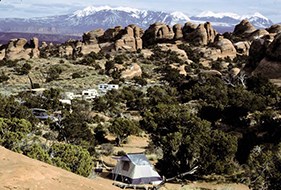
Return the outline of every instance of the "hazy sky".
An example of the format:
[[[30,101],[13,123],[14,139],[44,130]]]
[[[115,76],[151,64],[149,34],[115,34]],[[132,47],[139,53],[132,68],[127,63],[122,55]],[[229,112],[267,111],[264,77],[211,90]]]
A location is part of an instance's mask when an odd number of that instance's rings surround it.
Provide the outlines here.
[[[108,0],[104,1],[90,0],[0,0],[0,17],[33,17],[54,15],[70,13],[74,11],[90,5],[108,5],[116,7],[117,6],[127,6],[141,9],[158,10],[170,12],[177,11],[181,11],[187,14],[188,16],[195,15],[203,11],[209,10],[216,12],[232,12],[240,14],[250,14],[255,12],[259,12],[269,18],[274,22],[281,22],[281,0],[210,0]]]

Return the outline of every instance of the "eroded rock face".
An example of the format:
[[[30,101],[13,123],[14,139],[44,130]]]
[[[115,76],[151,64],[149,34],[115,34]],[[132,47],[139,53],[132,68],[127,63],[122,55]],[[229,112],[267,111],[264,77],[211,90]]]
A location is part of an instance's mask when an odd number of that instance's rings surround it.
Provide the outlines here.
[[[103,35],[100,39],[101,39],[101,42],[111,42],[115,41],[117,37],[120,33],[121,29],[122,31],[122,26],[116,26],[115,28],[111,28],[106,30]]]
[[[185,23],[185,24],[182,30],[185,37],[185,34],[191,33],[191,32],[195,31],[195,30],[197,27],[197,25],[193,23],[189,22]]]
[[[252,74],[255,75],[260,75],[267,78],[272,79],[280,79],[281,77],[281,71],[280,73],[281,67],[281,62],[279,61],[273,61],[266,58],[263,58],[259,63],[257,67],[253,72]]]
[[[158,22],[151,25],[150,26],[145,32],[142,39],[143,39],[144,45],[151,45],[156,43],[157,42],[163,42],[171,40],[174,38],[174,33],[171,27],[163,23]]]
[[[214,44],[216,47],[217,48],[221,50],[222,54],[236,55],[236,50],[234,46],[230,40],[226,39],[222,36],[218,35],[215,40]]]
[[[5,51],[5,58],[8,60],[25,59],[25,60],[29,59],[33,57],[39,57],[39,50],[38,48],[39,44],[39,40],[36,38],[32,38],[29,44],[26,39],[22,38],[19,38],[21,39],[11,39],[7,46],[6,50]]]
[[[281,33],[280,33],[276,35],[273,41],[268,47],[266,51],[266,56],[271,59],[276,61],[280,61],[281,63]]]
[[[236,25],[234,29],[233,34],[237,36],[241,36],[248,35],[248,34],[253,32],[257,29],[246,19],[242,20],[238,25]]]
[[[174,38],[175,40],[179,40],[183,38],[182,26],[180,24],[176,24],[173,26]]]
[[[273,36],[269,35],[267,35],[263,37],[255,40],[252,42],[249,51],[249,66],[252,68],[256,68],[257,64],[266,56],[266,53],[267,49],[272,42],[273,40]]]
[[[31,57],[34,58],[39,58],[40,54],[39,47],[39,39],[34,37],[34,39],[33,37],[30,41],[30,47],[32,48]]]
[[[255,40],[251,45],[249,55],[249,64],[247,64],[245,68],[249,70],[249,71],[253,71],[253,74],[259,74],[265,77],[273,79],[280,78],[281,76],[280,72],[281,68],[281,33],[275,35],[274,40],[272,40],[273,36],[271,35],[264,36],[263,38]]]
[[[142,40],[141,38],[143,34],[143,30],[139,27],[135,25],[129,25],[122,31],[120,31],[121,35],[121,38],[116,40],[115,45],[115,49],[116,51],[121,50],[131,51],[135,51],[139,49],[142,49]]]
[[[104,34],[105,33],[103,29],[95,29],[97,30],[90,31],[86,33],[84,33],[82,37],[83,39],[83,43],[87,45],[89,45],[98,44],[99,40]]]
[[[215,37],[217,34],[217,33],[213,28],[209,22],[204,23],[206,24],[199,24],[195,30],[190,33],[184,33],[185,39],[190,42],[195,44],[196,45],[206,45],[210,43],[214,42]]]

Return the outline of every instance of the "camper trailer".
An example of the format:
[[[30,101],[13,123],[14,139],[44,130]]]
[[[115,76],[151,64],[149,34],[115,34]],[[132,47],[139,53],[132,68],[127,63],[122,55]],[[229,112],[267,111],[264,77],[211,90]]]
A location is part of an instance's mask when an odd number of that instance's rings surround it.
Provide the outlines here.
[[[91,100],[95,99],[99,95],[96,89],[86,89],[88,90],[83,90],[82,93],[82,98],[85,100]]]
[[[156,184],[161,182],[162,180],[160,176],[150,163],[149,161],[143,153],[130,153],[118,159],[118,163],[112,171],[112,176],[114,180],[117,180],[125,183],[132,184]]]
[[[98,86],[98,90],[102,93],[107,93],[109,91],[114,89],[117,90],[119,89],[119,85],[115,84],[99,84]]]

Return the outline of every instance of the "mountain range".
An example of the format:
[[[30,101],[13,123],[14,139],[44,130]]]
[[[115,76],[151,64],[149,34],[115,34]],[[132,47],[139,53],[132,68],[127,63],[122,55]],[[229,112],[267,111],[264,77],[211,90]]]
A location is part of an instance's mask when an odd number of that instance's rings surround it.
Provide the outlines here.
[[[207,21],[211,22],[215,29],[216,29],[220,32],[228,31],[232,31],[235,25],[239,23],[243,19],[248,19],[252,24],[258,28],[265,28],[272,25],[272,21],[259,13],[255,13],[251,15],[245,15],[241,16],[234,13],[215,13],[210,11],[206,11],[194,16],[188,16],[181,12],[175,12],[169,13],[161,11],[140,10],[138,9],[126,7],[116,7],[102,6],[98,7],[90,6],[82,10],[79,10],[67,15],[60,15],[45,17],[39,17],[26,19],[18,18],[0,18],[0,32],[12,32],[33,33],[56,34],[63,34],[80,35],[84,32],[99,28],[108,29],[119,25],[124,27],[130,24],[135,24],[144,29],[148,28],[152,24],[156,22],[162,22],[172,26],[177,23],[182,24],[187,22],[202,23]]]

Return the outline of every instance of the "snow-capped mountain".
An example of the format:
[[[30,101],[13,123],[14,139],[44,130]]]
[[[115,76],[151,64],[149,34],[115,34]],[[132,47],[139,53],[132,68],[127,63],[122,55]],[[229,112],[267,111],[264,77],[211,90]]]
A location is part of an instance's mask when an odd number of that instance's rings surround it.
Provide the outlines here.
[[[234,26],[244,19],[248,19],[255,27],[260,28],[265,28],[270,26],[274,23],[272,21],[261,14],[257,12],[253,13],[255,14],[245,15],[239,15],[235,13],[225,12],[220,12],[216,13],[211,11],[205,11],[195,16],[193,16],[189,18],[196,22],[202,22],[208,21],[212,23],[213,25],[230,26],[228,27]]]
[[[75,11],[74,13],[66,15],[59,15],[55,16],[26,19],[10,18],[0,18],[0,32],[23,32],[32,33],[67,34],[80,34],[87,31],[99,28],[108,29],[117,26],[122,26],[124,27],[130,24],[134,24],[139,26],[144,29],[148,28],[152,24],[156,22],[163,22],[169,25],[173,25],[177,23],[183,24],[189,21],[197,23],[202,23],[208,21],[210,21],[214,27],[227,27],[231,28],[229,31],[244,18],[247,18],[255,26],[259,28],[272,25],[271,21],[259,13],[257,13],[250,15],[241,16],[234,13],[216,13],[209,11],[203,12],[196,16],[190,17],[181,12],[174,12],[170,13],[159,11],[141,10],[128,7],[119,7],[101,6],[97,7],[93,6],[89,6],[84,9]]]
[[[163,22],[172,25],[178,23],[184,23],[190,20],[188,16],[180,12],[166,13],[167,12],[157,11],[142,10],[126,7],[117,7],[113,8],[108,6],[96,7],[90,6],[92,7],[86,7],[85,9],[76,11],[67,19],[70,24],[75,26],[80,24],[87,25],[91,26],[93,29],[93,26],[101,28],[108,28],[113,27],[118,25],[125,26],[131,24],[135,24],[145,29],[149,27],[149,25],[158,22]]]

